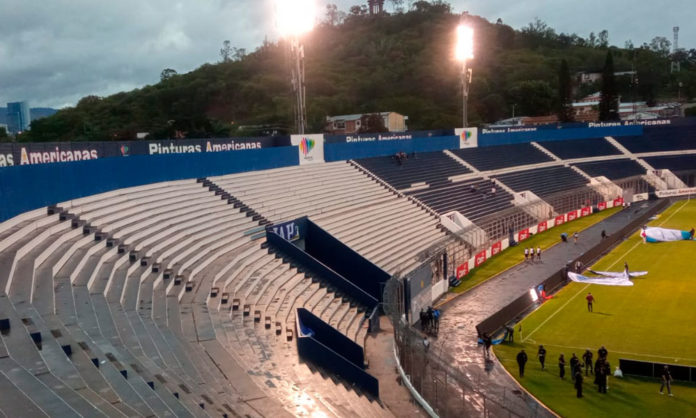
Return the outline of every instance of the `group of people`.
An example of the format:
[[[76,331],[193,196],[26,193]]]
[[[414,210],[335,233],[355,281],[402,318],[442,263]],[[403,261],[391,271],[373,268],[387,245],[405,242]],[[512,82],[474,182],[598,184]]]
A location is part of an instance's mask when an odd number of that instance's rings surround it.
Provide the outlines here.
[[[398,165],[402,165],[404,161],[408,159],[408,157],[406,153],[402,151],[398,152],[394,155],[394,158]]]
[[[420,316],[421,330],[427,334],[429,334],[437,336],[439,329],[439,324],[440,312],[438,309],[434,309],[431,305],[425,310],[421,309]]]
[[[607,393],[607,384],[611,369],[608,359],[608,351],[603,345],[598,351],[597,360],[593,363],[593,354],[588,348],[582,356],[582,361],[574,352],[568,362],[569,366],[570,375],[573,381],[577,398],[582,398],[583,384],[584,376],[594,375],[594,384],[596,384],[600,393]],[[523,348],[517,355],[516,359],[518,364],[520,377],[524,377],[524,372],[528,357]],[[561,379],[565,379],[566,371],[566,360],[564,354],[561,353],[558,358],[559,376]],[[547,352],[543,345],[540,345],[537,354],[542,370],[545,370],[545,364]],[[671,396],[671,376],[668,375],[668,379],[663,376],[663,386],[666,385]],[[617,368],[615,375],[621,374],[621,370]],[[664,389],[661,387],[660,392]]]
[[[524,250],[525,262],[529,261],[534,262],[535,258],[535,251],[533,247],[529,247],[531,248],[525,248]],[[536,260],[541,263],[541,248],[538,246],[536,250]]]

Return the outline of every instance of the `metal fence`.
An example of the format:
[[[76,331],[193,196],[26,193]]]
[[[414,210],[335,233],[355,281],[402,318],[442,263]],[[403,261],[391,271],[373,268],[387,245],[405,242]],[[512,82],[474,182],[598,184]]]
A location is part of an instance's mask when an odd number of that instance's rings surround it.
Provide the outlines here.
[[[474,373],[466,372],[453,367],[455,357],[434,347],[428,347],[423,343],[424,337],[419,331],[409,326],[402,315],[404,303],[404,288],[402,279],[392,278],[386,284],[383,304],[385,313],[393,323],[396,352],[403,369],[414,387],[440,417],[552,417],[553,415],[524,391],[513,389],[492,381],[484,368]],[[484,385],[486,390],[480,390]]]

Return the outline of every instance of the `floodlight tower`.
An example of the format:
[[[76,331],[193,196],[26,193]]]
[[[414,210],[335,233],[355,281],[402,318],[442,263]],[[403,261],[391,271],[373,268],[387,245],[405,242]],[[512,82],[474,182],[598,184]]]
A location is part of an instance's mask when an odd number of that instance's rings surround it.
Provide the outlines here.
[[[671,71],[672,73],[676,72],[680,72],[680,63],[678,60],[677,53],[679,49],[678,43],[679,31],[680,28],[676,25],[673,29],[674,40],[673,41],[673,53],[671,65]]]
[[[468,94],[472,76],[472,70],[467,67],[467,60],[473,59],[473,29],[469,26],[462,23],[457,28],[457,41],[455,51],[455,57],[462,65],[461,78],[462,76],[462,99],[463,103],[462,108],[462,112],[463,128],[466,128],[468,124],[467,107]]]
[[[281,36],[289,42],[290,50],[292,59],[291,74],[293,89],[296,95],[295,112],[296,127],[299,134],[304,134],[307,122],[306,115],[305,69],[304,56],[304,49],[301,36],[313,30],[315,19],[315,0],[276,0],[276,14],[278,30]]]

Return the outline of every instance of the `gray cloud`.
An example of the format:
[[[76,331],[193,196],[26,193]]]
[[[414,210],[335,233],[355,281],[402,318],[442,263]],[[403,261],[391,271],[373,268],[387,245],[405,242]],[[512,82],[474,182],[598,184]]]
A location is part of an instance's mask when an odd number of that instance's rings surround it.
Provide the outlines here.
[[[161,69],[172,68],[180,72],[191,71],[204,63],[219,61],[218,52],[223,40],[229,39],[232,45],[252,50],[261,44],[265,36],[275,39],[271,0],[181,0],[173,2],[162,0],[122,0],[115,2],[80,0],[52,0],[41,2],[21,0],[1,0],[3,7],[3,23],[0,27],[0,104],[10,101],[28,99],[33,106],[62,106],[75,104],[81,97],[91,94],[103,96],[157,82]],[[538,17],[560,32],[576,33],[582,36],[608,29],[612,45],[622,45],[628,38],[638,45],[656,36],[672,37],[671,26],[681,25],[681,47],[696,48],[696,31],[686,17],[696,15],[696,3],[678,0],[670,7],[657,10],[655,4],[646,0],[616,1],[587,0],[583,2],[566,0],[513,2],[500,0],[481,2],[451,0],[455,12],[465,10],[493,21],[499,17],[517,29]],[[324,4],[334,2],[344,11],[354,4],[362,4],[362,0],[319,0],[321,14]]]

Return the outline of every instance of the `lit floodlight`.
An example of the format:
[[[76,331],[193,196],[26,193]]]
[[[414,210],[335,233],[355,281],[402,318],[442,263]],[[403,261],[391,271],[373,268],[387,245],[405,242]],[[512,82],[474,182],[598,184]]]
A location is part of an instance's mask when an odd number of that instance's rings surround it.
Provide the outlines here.
[[[460,25],[457,28],[457,42],[455,52],[455,56],[458,61],[465,61],[474,58],[473,51],[473,30],[470,26]]]
[[[315,0],[275,0],[276,4],[276,9],[277,27],[280,34],[283,37],[299,36],[312,30],[314,26],[316,10]]]

